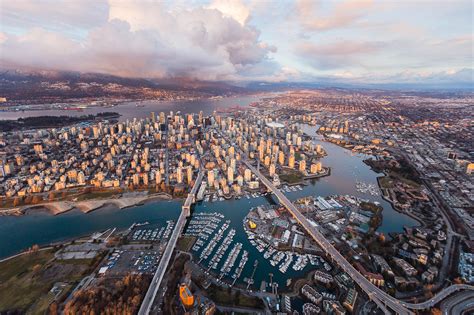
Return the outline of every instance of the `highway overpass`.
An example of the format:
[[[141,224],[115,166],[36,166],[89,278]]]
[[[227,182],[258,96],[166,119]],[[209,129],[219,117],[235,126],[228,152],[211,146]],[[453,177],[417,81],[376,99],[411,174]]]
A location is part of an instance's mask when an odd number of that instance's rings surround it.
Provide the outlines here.
[[[462,284],[456,284],[448,287],[439,292],[433,297],[425,302],[417,303],[411,303],[401,302],[404,306],[410,309],[417,310],[427,310],[431,308],[452,294],[459,291],[464,290],[474,291],[474,286],[470,285]]]

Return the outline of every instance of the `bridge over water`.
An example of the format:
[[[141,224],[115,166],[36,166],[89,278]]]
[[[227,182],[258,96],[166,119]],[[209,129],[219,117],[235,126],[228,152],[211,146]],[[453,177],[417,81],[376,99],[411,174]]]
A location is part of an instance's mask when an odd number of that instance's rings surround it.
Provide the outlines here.
[[[247,160],[243,158],[243,161],[247,166],[278,199],[281,204],[285,207],[306,231],[336,264],[350,276],[368,296],[386,314],[391,314],[391,310],[397,314],[413,314],[413,310],[425,310],[430,309],[449,295],[460,290],[474,290],[474,287],[469,285],[452,285],[442,290],[431,299],[421,303],[409,303],[396,299],[373,284],[348,262],[339,252],[324,236],[316,227],[312,225],[290,200],[278,189]]]
[[[182,207],[182,210],[170,238],[164,251],[156,271],[145,296],[143,300],[138,315],[144,315],[149,314],[161,284],[162,280],[170,261],[174,249],[176,245],[177,241],[183,230],[190,213],[192,204],[195,203],[196,197],[196,193],[201,183],[204,176],[204,171],[200,168],[197,178]]]

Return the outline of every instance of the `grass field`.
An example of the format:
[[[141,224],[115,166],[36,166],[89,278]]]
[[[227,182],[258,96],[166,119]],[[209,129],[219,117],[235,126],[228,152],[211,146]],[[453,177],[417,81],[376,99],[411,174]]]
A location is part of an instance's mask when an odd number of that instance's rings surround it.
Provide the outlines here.
[[[37,299],[44,293],[50,290],[34,279],[37,275],[41,267],[54,257],[53,250],[46,250],[20,256],[7,261],[0,264],[0,293],[0,312],[11,309],[24,309]]]
[[[196,237],[192,236],[183,236],[179,238],[177,244],[177,249],[183,251],[189,252],[194,244],[196,240]]]
[[[280,175],[280,180],[288,183],[289,184],[293,184],[301,182],[303,179],[303,174],[298,171],[294,170],[287,170],[286,169],[285,174]]]
[[[401,174],[397,172],[390,172],[389,175],[393,178],[398,180],[406,184],[406,185],[410,186],[414,188],[419,188],[420,186],[420,184],[416,183],[416,182],[405,177]]]
[[[49,292],[56,282],[64,282],[69,284],[64,291],[70,290],[76,282],[91,271],[96,261],[92,260],[68,261],[58,261],[54,259],[54,251],[51,249],[27,254],[16,257],[0,264],[0,313],[10,310],[15,310],[21,313],[34,313],[38,314],[43,313],[54,298]],[[62,291],[61,295],[67,293]]]
[[[383,176],[385,177],[380,177],[379,180],[380,186],[383,188],[390,189],[394,187],[394,184],[392,179],[388,176]]]
[[[231,306],[235,306],[255,308],[263,308],[263,304],[262,300],[256,297],[253,297],[238,293],[232,293],[225,289],[219,288],[213,285],[207,290],[207,292],[212,300],[218,304],[222,305]]]
[[[40,299],[39,299],[35,302],[33,304],[28,310],[27,314],[44,314],[46,310],[48,310],[51,303],[55,301],[55,300],[60,301],[64,301],[75,286],[76,285],[70,284],[68,284],[63,287],[62,292],[57,295],[59,296],[55,296],[55,294],[49,291],[46,295],[42,295]]]

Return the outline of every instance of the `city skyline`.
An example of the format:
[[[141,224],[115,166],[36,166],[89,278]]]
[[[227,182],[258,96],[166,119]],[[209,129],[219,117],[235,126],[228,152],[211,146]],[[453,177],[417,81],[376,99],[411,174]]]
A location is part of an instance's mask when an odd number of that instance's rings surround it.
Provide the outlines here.
[[[99,313],[125,308],[134,314],[161,314],[193,312],[208,314],[240,310],[249,313],[300,312],[311,314],[319,311],[358,314],[409,314],[441,311],[447,313],[473,309],[468,303],[474,299],[472,242],[474,221],[469,212],[473,198],[472,140],[464,137],[472,132],[470,106],[473,97],[466,93],[427,93],[324,89],[302,90],[292,89],[282,93],[261,93],[241,100],[241,106],[232,105],[241,96],[202,97],[203,102],[193,101],[191,113],[185,109],[186,99],[172,101],[172,110],[165,111],[167,101],[121,101],[112,111],[95,115],[64,116],[71,109],[59,107],[57,103],[26,106],[5,102],[4,111],[21,116],[42,107],[54,115],[1,121],[2,157],[0,164],[0,237],[6,244],[0,249],[1,265],[9,270],[3,281],[22,297],[28,289],[15,277],[37,275],[32,296],[20,304],[14,295],[0,293],[0,310],[48,308],[50,314],[76,314],[90,308]],[[88,113],[110,107],[109,103],[92,101],[86,97],[80,110]],[[34,296],[43,298],[50,289],[65,297],[44,304],[34,303]],[[44,255],[49,260],[32,268],[11,262],[24,260],[35,262]],[[51,282],[42,280],[51,267],[59,270]],[[76,274],[64,275],[71,264],[81,264]],[[107,296],[102,303],[94,302],[99,294]],[[69,286],[57,285],[62,278]]]
[[[6,0],[0,2],[0,314],[109,314],[164,315],[265,314],[410,315],[473,314],[474,310],[474,155],[473,1],[315,0]]]
[[[39,1],[21,0],[1,3],[0,48],[2,52],[1,67],[7,69],[18,68],[48,70],[65,70],[102,73],[128,77],[169,78],[184,77],[201,80],[240,82],[256,81],[283,82],[376,83],[395,84],[417,83],[455,86],[472,83],[473,76],[472,67],[472,1],[455,1],[448,3],[437,1],[396,2],[386,1],[282,1],[276,2],[232,0],[162,2],[158,1]]]

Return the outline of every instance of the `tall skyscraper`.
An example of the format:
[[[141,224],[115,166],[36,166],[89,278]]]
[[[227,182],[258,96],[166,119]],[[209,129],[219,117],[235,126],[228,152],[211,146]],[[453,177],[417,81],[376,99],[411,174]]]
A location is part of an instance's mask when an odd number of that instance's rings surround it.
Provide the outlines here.
[[[321,162],[318,162],[311,165],[311,167],[310,171],[313,175],[314,174],[321,172],[322,168],[322,166]]]
[[[177,181],[179,184],[183,182],[183,177],[182,168],[180,167],[178,167],[176,173]]]
[[[271,162],[270,158],[267,154],[264,159],[264,163],[266,167],[269,167],[270,166],[270,162]]]
[[[208,175],[207,173],[208,179],[208,183],[209,187],[213,187],[212,186],[214,183],[215,179],[214,175],[214,171],[212,170],[208,170]]]
[[[305,160],[301,160],[299,163],[299,171],[301,172],[305,172],[306,170],[306,162]]]
[[[250,169],[246,168],[248,169],[245,169],[244,174],[244,178],[246,182],[252,181],[251,180],[251,174],[252,174]]]
[[[228,166],[227,173],[227,178],[229,182],[229,183],[233,183],[234,179],[234,172],[233,168],[229,167]]]
[[[295,157],[294,155],[290,155],[288,161],[288,167],[290,168],[294,168],[295,166]]]
[[[285,163],[285,159],[284,152],[282,151],[280,151],[279,154],[278,162],[283,166]]]
[[[191,183],[193,179],[193,170],[191,166],[190,165],[187,169],[187,180],[188,184],[192,184]]]
[[[271,164],[269,168],[269,175],[272,176],[275,174],[276,169],[275,164]]]

